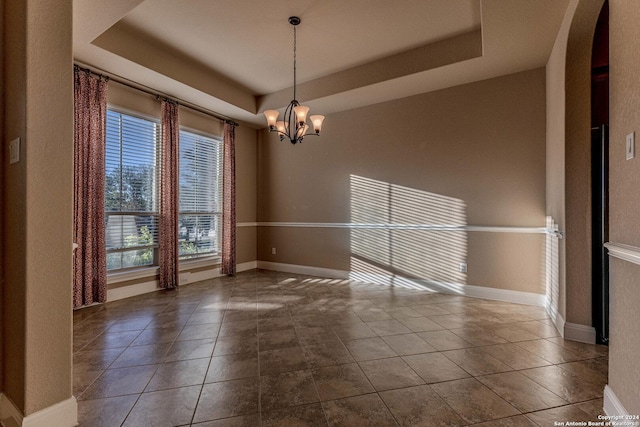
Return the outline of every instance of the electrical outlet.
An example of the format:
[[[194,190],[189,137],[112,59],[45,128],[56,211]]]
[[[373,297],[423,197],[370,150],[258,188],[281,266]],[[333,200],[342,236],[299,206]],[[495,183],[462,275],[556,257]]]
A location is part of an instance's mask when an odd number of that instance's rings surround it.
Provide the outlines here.
[[[276,248],[274,247],[272,247],[272,255],[276,255]]]
[[[461,262],[459,265],[459,272],[464,273],[468,272],[467,271],[467,263],[465,262]]]
[[[632,132],[626,136],[626,160],[630,160],[634,158],[635,156],[635,132]]]
[[[20,138],[17,138],[9,142],[9,164],[14,164],[19,162],[20,158]]]

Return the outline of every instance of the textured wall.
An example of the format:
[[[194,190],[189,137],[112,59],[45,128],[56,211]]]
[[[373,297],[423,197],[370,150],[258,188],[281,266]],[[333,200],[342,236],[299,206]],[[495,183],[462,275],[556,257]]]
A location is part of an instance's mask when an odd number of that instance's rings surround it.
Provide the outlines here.
[[[4,218],[6,232],[3,236],[5,248],[11,248],[4,258],[5,283],[4,288],[4,362],[5,372],[3,392],[27,415],[70,398],[72,393],[72,372],[71,341],[72,335],[71,278],[73,146],[73,99],[72,78],[71,3],[63,1],[34,0],[5,2],[6,57],[12,58],[5,66],[5,141],[21,137],[21,162],[6,167],[4,180],[12,185],[5,187]]]
[[[573,16],[579,0],[572,0],[568,7],[546,67],[546,213],[558,224],[558,228],[562,231],[566,230],[565,209],[565,98],[564,94],[567,42]],[[553,308],[558,310],[561,316],[566,317],[566,306],[565,293],[566,288],[565,265],[565,241],[561,240],[559,244],[558,267],[559,293],[558,306]]]
[[[638,220],[640,209],[640,193],[637,186],[640,181],[640,156],[630,160],[625,160],[625,138],[628,133],[636,132],[636,153],[640,152],[637,145],[640,134],[640,82],[636,74],[640,64],[640,55],[638,50],[640,10],[635,0],[610,0],[610,116],[611,120],[610,135],[610,241],[640,247],[640,224]],[[611,260],[611,295],[611,331],[609,384],[629,413],[640,414],[640,336],[639,331],[640,319],[638,308],[640,304],[640,267],[618,260]]]
[[[4,240],[0,236],[0,393],[3,391],[3,379],[4,375],[3,368],[3,326],[3,307],[2,290],[4,286],[4,266],[2,261],[4,258]],[[4,165],[5,158],[4,151],[5,144],[4,129],[4,99],[2,98],[4,93],[4,74],[0,79],[0,114],[0,147],[4,147],[0,152],[0,165]],[[0,36],[0,69],[4,70],[4,1],[0,1]],[[4,218],[4,177],[3,166],[0,170],[0,235],[3,236]]]
[[[633,414],[640,414],[640,364],[640,336],[638,332],[638,325],[640,325],[640,311],[638,307],[640,303],[640,266],[616,259],[611,259],[610,270],[610,338],[609,361],[609,380],[608,384],[621,402],[628,413]]]
[[[22,409],[25,404],[24,390],[25,372],[25,344],[24,340],[26,319],[24,303],[26,278],[26,252],[25,237],[26,199],[24,195],[26,188],[26,162],[3,166],[4,182],[11,182],[11,186],[6,186],[4,190],[4,224],[2,236],[5,248],[12,248],[2,260],[4,264],[3,309],[3,317],[2,326],[3,330],[4,372],[3,392],[8,396]],[[24,139],[26,132],[26,103],[25,99],[26,81],[24,77],[26,65],[25,51],[26,35],[23,29],[26,24],[26,5],[22,2],[5,2],[4,8],[5,30],[5,57],[14,58],[10,63],[5,64],[4,74],[5,90],[4,96],[5,112],[4,140],[9,141],[17,137]],[[24,156],[24,145],[19,155]]]
[[[605,0],[588,0],[580,2],[573,17],[567,45],[567,52],[565,86],[566,105],[565,114],[565,185],[566,206],[566,321],[577,324],[592,325],[591,298],[591,226],[591,100],[591,62],[593,37],[598,16]]]
[[[308,137],[300,146],[292,146],[265,132],[259,145],[258,206],[259,220],[270,222],[397,222],[451,223],[456,217],[460,224],[476,225],[542,227],[545,221],[545,69],[529,71],[330,115],[320,138]],[[365,233],[339,229],[302,229],[263,227],[258,231],[258,260],[347,270],[364,260],[371,263],[371,272],[382,266],[389,271],[421,277],[435,275],[476,285],[543,293],[540,284],[542,240],[531,236],[483,233]],[[454,258],[467,259],[470,268],[466,278],[457,274],[457,263],[450,263],[444,275],[433,264],[448,261],[429,251],[430,247],[442,247],[453,246]],[[404,260],[416,257],[411,266]],[[271,247],[276,247],[277,255],[271,255]]]
[[[547,214],[555,220],[560,230],[565,231],[566,239],[560,242],[558,263],[559,279],[559,301],[557,309],[567,322],[591,326],[591,268],[586,268],[591,262],[590,131],[591,122],[590,105],[591,70],[591,55],[593,35],[598,16],[604,0],[571,0],[546,67],[547,97],[547,109],[546,196]]]
[[[236,183],[237,205],[237,222],[255,222],[257,217],[257,131],[247,126],[236,127]],[[255,227],[237,227],[237,263],[251,262],[257,260],[257,236]]]

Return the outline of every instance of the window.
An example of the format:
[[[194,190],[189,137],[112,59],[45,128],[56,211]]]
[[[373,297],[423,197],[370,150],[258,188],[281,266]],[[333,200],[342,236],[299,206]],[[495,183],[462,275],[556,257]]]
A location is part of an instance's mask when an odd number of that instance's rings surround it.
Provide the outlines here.
[[[129,115],[108,108],[107,115],[105,177],[105,207],[107,270],[110,271],[156,264],[157,257],[158,203],[160,123],[156,121]]]
[[[137,267],[157,265],[158,255],[160,156],[161,134],[159,121],[125,113],[109,108],[107,114],[105,178],[105,207],[107,270],[111,272]],[[222,186],[222,155],[223,145],[221,139],[181,129],[179,151],[179,201],[178,246],[180,259],[187,259],[219,255],[220,249]]]
[[[187,259],[205,256],[219,255],[220,249],[221,209],[222,197],[222,140],[184,130],[180,131],[179,176],[179,213],[178,236],[179,255],[180,259]]]

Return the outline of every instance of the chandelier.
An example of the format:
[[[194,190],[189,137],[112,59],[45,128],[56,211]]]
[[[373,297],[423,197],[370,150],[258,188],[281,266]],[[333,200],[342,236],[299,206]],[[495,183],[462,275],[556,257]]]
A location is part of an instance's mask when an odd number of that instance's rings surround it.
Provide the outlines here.
[[[313,131],[309,133],[309,126],[307,123],[307,117],[309,110],[308,106],[301,105],[296,99],[296,26],[300,24],[301,20],[299,17],[293,16],[287,20],[293,27],[293,75],[294,79],[293,90],[293,99],[286,108],[284,112],[283,120],[277,121],[279,113],[277,110],[266,110],[264,113],[267,120],[269,132],[278,132],[281,141],[287,138],[292,144],[301,143],[304,137],[309,135],[318,136],[321,130],[322,124],[325,117],[321,115],[311,115],[309,118],[313,127]]]

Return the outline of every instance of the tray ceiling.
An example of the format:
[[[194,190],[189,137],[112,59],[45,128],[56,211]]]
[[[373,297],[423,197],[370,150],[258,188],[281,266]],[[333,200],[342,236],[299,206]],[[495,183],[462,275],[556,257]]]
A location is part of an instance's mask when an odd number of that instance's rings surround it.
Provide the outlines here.
[[[285,106],[291,100],[293,79],[293,32],[286,18],[295,15],[303,19],[297,30],[298,52],[298,100],[326,114],[534,68],[545,66],[569,0],[405,0],[394,2],[375,0],[330,1],[324,0],[219,0],[215,2],[208,0],[121,0],[109,2],[74,0],[74,56],[77,61],[259,127],[263,125],[262,110]]]

